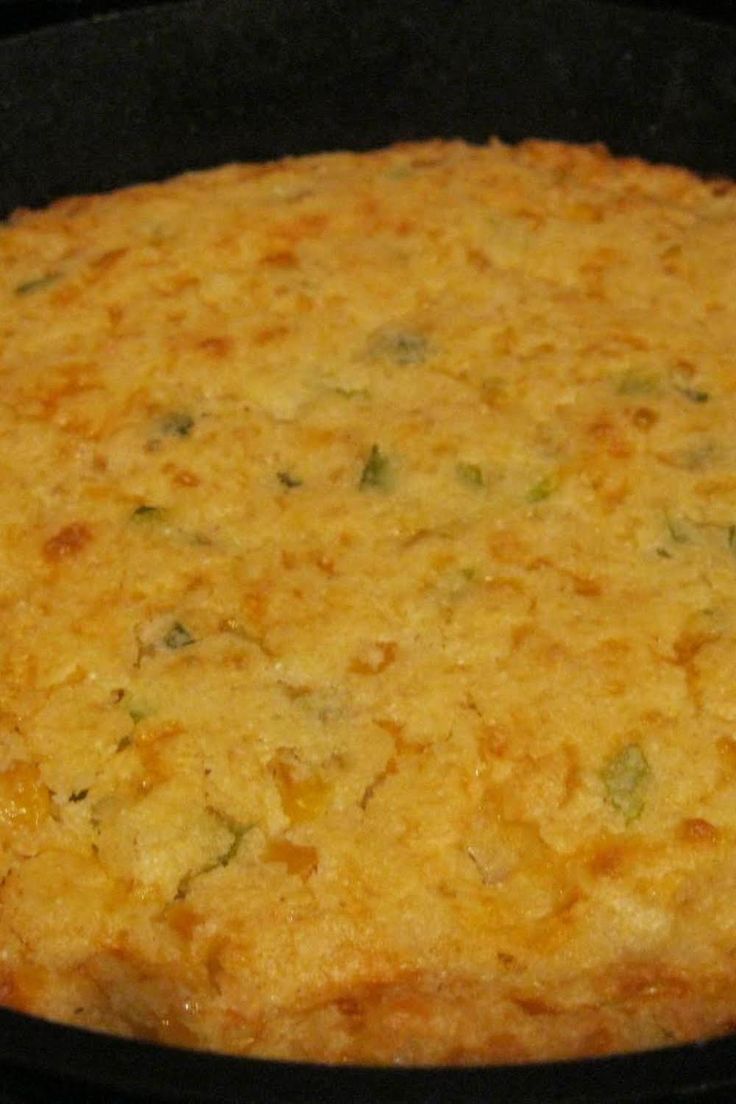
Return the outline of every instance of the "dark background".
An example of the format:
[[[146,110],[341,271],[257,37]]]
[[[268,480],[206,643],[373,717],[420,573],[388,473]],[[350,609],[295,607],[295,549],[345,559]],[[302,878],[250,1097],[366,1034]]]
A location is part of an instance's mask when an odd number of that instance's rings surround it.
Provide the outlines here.
[[[47,24],[89,15],[145,6],[149,6],[154,0],[0,0],[0,35],[19,33]],[[736,0],[617,0],[619,5],[661,10],[681,11],[699,18],[736,26]],[[362,0],[368,5],[371,0]],[[301,0],[294,0],[295,6]],[[512,4],[513,0],[504,0]]]

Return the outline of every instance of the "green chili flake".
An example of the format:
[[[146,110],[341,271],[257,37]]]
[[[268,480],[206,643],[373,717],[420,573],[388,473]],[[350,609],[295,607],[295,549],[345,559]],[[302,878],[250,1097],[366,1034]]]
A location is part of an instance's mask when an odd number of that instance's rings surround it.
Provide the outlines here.
[[[15,287],[15,294],[19,296],[23,296],[43,290],[49,287],[58,281],[61,277],[61,273],[57,272],[52,272],[40,277],[23,282]]]
[[[620,812],[628,823],[640,816],[645,804],[645,795],[651,776],[651,769],[640,747],[631,743],[609,758],[601,771],[601,778],[605,787],[607,800],[616,810]]]
[[[253,823],[244,824],[216,807],[208,805],[207,812],[223,827],[232,834],[233,838],[230,845],[225,852],[218,856],[213,865],[226,866],[234,856],[245,834],[255,826]]]
[[[419,332],[411,330],[388,327],[384,327],[375,332],[368,340],[368,354],[372,359],[383,358],[393,361],[397,365],[405,366],[421,364],[426,359],[428,348],[428,342],[426,336]]]
[[[241,824],[226,814],[208,806],[208,812],[225,828],[231,833],[231,841],[226,850],[219,855],[212,861],[206,863],[199,868],[186,874],[179,883],[176,894],[176,899],[183,899],[187,894],[195,878],[211,872],[219,867],[227,867],[237,853],[243,838],[255,825],[251,824]]]
[[[279,471],[277,474],[277,478],[282,485],[290,489],[299,487],[303,485],[303,481],[300,479],[292,475],[287,471]]]
[[[657,392],[659,388],[659,381],[655,375],[631,370],[625,372],[618,378],[616,388],[618,394],[629,396],[651,395]]]
[[[237,824],[231,821],[227,826],[232,834],[232,840],[230,846],[216,859],[216,865],[226,867],[235,856],[244,837],[250,826],[246,825]]]
[[[352,388],[341,386],[335,386],[332,390],[342,397],[350,399],[356,398],[363,399],[370,399],[370,391],[366,388]]]
[[[195,639],[186,627],[180,622],[176,621],[164,636],[163,641],[164,645],[171,650],[176,650],[191,645],[195,643]]]
[[[385,490],[390,487],[392,479],[392,468],[390,460],[380,449],[378,445],[374,444],[364,465],[359,484],[361,490],[377,488]]]
[[[388,179],[397,180],[402,180],[410,176],[413,170],[412,166],[405,164],[399,164],[389,168],[385,174]]]
[[[698,404],[702,404],[708,402],[711,396],[708,391],[688,387],[676,386],[675,389],[678,393],[691,402]]]
[[[690,533],[688,528],[683,522],[668,515],[665,518],[667,528],[672,539],[676,543],[688,543],[690,540]]]
[[[485,478],[482,469],[478,464],[460,461],[456,465],[456,474],[459,480],[468,486],[477,488],[485,486]]]
[[[137,523],[144,522],[159,522],[163,520],[166,514],[166,509],[159,507],[145,504],[136,508],[131,515],[131,519]]]
[[[128,691],[124,691],[119,698],[119,703],[124,707],[135,726],[154,712],[154,709],[138,698],[132,697]]]
[[[136,725],[146,718],[149,715],[150,711],[135,703],[131,703],[128,707],[128,714],[132,721]]]
[[[89,792],[89,788],[85,788],[78,791],[72,792],[69,797],[69,802],[73,803],[77,803],[82,801],[88,796]]]
[[[529,489],[526,496],[527,503],[537,503],[549,498],[556,489],[557,483],[553,476],[547,476],[540,480]]]
[[[670,463],[681,469],[689,471],[700,471],[712,466],[718,462],[721,449],[717,443],[710,441],[703,441],[670,455]]]
[[[163,418],[160,423],[162,432],[169,436],[176,436],[184,438],[190,436],[195,424],[195,420],[188,412],[176,411],[170,413]]]
[[[137,724],[144,719],[151,715],[154,711],[149,705],[132,695],[129,690],[116,690],[114,700],[116,705],[120,705],[127,713],[132,723]]]
[[[736,525],[730,525],[728,528],[728,545],[732,552],[736,553]]]

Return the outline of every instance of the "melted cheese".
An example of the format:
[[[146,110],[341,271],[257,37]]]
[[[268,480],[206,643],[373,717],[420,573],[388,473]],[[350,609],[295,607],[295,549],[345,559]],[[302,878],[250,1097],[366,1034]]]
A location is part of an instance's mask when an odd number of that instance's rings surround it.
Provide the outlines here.
[[[20,213],[0,229],[0,999],[12,1007],[109,1031],[246,1054],[339,1061],[416,1063],[521,1060],[626,1050],[727,1031],[736,1020],[736,684],[736,266],[736,192],[677,170],[610,158],[604,151],[530,141],[516,148],[433,142],[364,155],[336,154],[222,169]]]

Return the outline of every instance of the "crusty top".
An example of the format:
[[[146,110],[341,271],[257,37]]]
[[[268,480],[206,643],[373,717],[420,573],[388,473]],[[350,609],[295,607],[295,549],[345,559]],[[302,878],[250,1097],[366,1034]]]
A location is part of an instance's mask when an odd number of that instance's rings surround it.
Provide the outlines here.
[[[612,158],[604,150],[530,141],[512,149],[494,141],[484,148],[444,141],[227,168],[18,213],[0,229],[0,998],[9,1007],[113,1032],[238,1053],[335,1061],[430,1063],[522,1060],[625,1050],[725,1032],[736,1020],[736,190],[679,170]]]

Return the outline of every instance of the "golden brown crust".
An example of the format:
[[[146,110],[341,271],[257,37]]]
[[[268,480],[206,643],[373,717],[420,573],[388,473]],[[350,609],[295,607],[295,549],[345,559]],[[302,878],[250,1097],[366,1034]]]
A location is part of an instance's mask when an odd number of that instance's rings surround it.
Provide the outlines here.
[[[736,193],[730,184],[586,147],[530,140],[516,147],[438,141],[225,168],[17,213],[0,231],[0,567],[0,1001],[10,1007],[118,1033],[246,1054],[343,1062],[456,1063],[520,1061],[637,1049],[734,1030],[736,703],[736,471],[733,349],[736,332]]]

